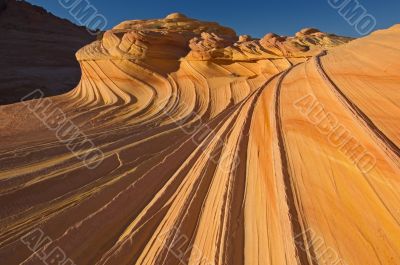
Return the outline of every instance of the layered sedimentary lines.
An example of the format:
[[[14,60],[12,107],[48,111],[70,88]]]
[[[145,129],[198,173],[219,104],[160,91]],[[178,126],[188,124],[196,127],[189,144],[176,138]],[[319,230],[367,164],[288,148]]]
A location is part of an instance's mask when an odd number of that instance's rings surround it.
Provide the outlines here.
[[[2,126],[0,142],[0,256],[2,264],[38,264],[51,258],[56,248],[61,254],[57,258],[71,264],[247,264],[291,265],[320,264],[400,264],[400,174],[398,150],[399,142],[400,95],[398,91],[400,54],[396,46],[400,38],[400,30],[398,26],[346,44],[348,39],[305,28],[293,38],[269,34],[260,40],[238,35],[232,30],[218,25],[190,19],[180,14],[171,14],[166,19],[125,22],[105,33],[102,39],[80,50],[77,55],[83,72],[80,84],[71,92],[61,96],[0,107]],[[81,158],[94,147],[105,155],[92,162],[94,168]],[[93,145],[81,144],[88,138]]]
[[[77,50],[95,40],[95,36],[91,35],[84,27],[78,27],[67,20],[56,17],[42,8],[32,5],[25,1],[9,0],[1,0],[0,5],[0,49],[0,105],[19,102],[21,98],[30,92],[39,88],[48,96],[59,95],[71,90],[79,82],[80,76],[79,66],[74,56]]]

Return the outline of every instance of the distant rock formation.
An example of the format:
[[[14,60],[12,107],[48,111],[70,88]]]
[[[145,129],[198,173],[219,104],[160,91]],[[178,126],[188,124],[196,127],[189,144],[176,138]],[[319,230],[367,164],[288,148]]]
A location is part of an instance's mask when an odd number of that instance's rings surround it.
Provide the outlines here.
[[[6,8],[7,0],[0,0],[0,12],[1,12]]]
[[[24,1],[9,0],[6,8],[6,1],[2,0],[3,10],[0,15],[0,104],[5,104],[17,102],[24,96],[35,89],[41,89],[48,96],[60,94],[69,90],[77,84],[80,78],[80,70],[75,58],[75,52],[83,46],[93,41],[95,37],[90,35],[85,28],[77,26],[66,20],[58,18],[40,7],[34,6]]]

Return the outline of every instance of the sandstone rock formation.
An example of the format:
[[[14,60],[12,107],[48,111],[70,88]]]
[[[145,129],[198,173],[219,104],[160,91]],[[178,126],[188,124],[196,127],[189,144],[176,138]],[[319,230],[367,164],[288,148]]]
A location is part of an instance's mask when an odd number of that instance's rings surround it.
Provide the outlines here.
[[[82,71],[82,80],[72,92],[56,97],[0,107],[0,226],[0,257],[3,264],[39,264],[41,257],[59,247],[66,255],[67,264],[137,264],[244,265],[400,264],[400,164],[399,157],[400,133],[399,53],[400,26],[377,32],[368,37],[345,44],[349,39],[308,29],[291,38],[268,33],[261,41],[237,36],[233,30],[216,24],[190,19],[181,14],[172,14],[161,20],[127,21],[106,32],[103,38],[81,49],[77,54]],[[19,239],[39,227],[52,242],[38,246],[35,254]],[[95,169],[89,169],[81,159],[93,148],[80,144],[89,138],[104,155]],[[68,119],[59,119],[63,112]]]
[[[317,54],[323,50],[348,42],[352,39],[323,33],[315,29],[305,29],[301,31],[294,37],[285,37],[270,33],[260,40],[255,40],[248,36],[237,36],[234,30],[221,26],[216,23],[195,20],[178,13],[174,13],[163,19],[125,21],[105,33],[102,40],[93,43],[80,50],[77,55],[79,61],[114,57],[139,61],[148,63],[155,59],[158,65],[160,59],[165,60],[214,61],[218,60],[233,61],[249,61],[270,59],[299,58],[304,59]]]
[[[4,10],[0,11],[0,96],[0,105],[17,102],[26,95],[36,89],[42,89],[48,96],[61,94],[68,91],[80,81],[80,70],[75,58],[75,52],[83,46],[93,41],[95,37],[90,35],[84,28],[75,25],[68,21],[56,17],[39,7],[34,6],[24,1],[9,0],[3,2]]]

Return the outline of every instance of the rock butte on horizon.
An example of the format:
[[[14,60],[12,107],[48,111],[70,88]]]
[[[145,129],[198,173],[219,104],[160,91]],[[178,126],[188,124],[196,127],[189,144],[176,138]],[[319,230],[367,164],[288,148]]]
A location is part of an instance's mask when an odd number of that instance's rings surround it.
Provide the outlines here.
[[[81,74],[80,69],[75,57],[76,51],[85,45],[94,41],[95,37],[89,34],[84,27],[79,27],[67,20],[56,17],[42,8],[32,5],[27,2],[13,0],[8,2],[7,7],[0,8],[0,95],[0,105],[18,102],[26,95],[36,89],[40,89],[48,96],[68,92],[79,82]]]
[[[0,255],[2,264],[40,264],[39,256],[29,250],[20,238],[38,227],[54,242],[38,248],[36,253],[46,253],[61,248],[76,265],[108,264],[113,265],[143,264],[234,265],[312,265],[341,264],[400,265],[400,163],[399,158],[400,132],[400,54],[398,49],[400,26],[376,32],[367,37],[351,41],[307,28],[291,38],[268,34],[260,40],[253,40],[248,36],[239,37],[230,29],[211,22],[201,22],[175,14],[166,19],[127,21],[104,33],[102,39],[82,48],[77,54],[83,75],[78,86],[67,94],[50,98],[50,107],[39,100],[0,107]],[[54,110],[66,114],[68,121],[77,126],[79,131],[53,116],[52,125],[60,124],[63,143],[35,115],[44,118]],[[105,155],[96,169],[88,169],[81,159],[93,148],[83,139],[90,139]],[[37,107],[34,115],[27,107]]]

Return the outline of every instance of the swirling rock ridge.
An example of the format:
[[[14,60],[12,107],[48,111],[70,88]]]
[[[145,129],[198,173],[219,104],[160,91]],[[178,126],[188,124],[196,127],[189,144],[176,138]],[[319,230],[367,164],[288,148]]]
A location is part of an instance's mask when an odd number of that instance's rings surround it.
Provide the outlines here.
[[[175,12],[163,19],[126,21],[105,32],[103,37],[76,52],[83,75],[77,87],[69,93],[52,98],[50,107],[61,111],[82,133],[70,142],[77,155],[28,108],[40,100],[0,107],[0,152],[0,257],[3,264],[40,264],[43,255],[59,247],[74,264],[138,264],[242,265],[383,264],[400,264],[400,163],[399,159],[400,131],[400,79],[399,24],[356,40],[325,33],[313,28],[304,29],[291,38],[271,33],[260,39],[237,35],[232,29],[209,22],[203,22]],[[78,144],[89,138],[104,155],[96,168],[89,169],[80,158],[93,147]],[[39,228],[52,241],[36,247],[34,254],[20,238]],[[73,136],[75,131],[63,129],[63,134]]]

